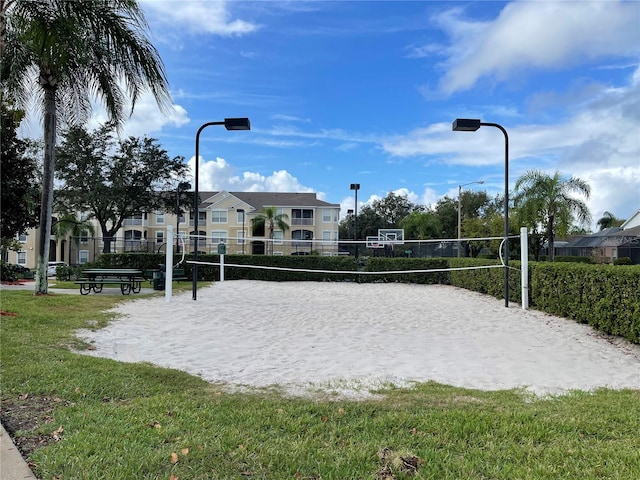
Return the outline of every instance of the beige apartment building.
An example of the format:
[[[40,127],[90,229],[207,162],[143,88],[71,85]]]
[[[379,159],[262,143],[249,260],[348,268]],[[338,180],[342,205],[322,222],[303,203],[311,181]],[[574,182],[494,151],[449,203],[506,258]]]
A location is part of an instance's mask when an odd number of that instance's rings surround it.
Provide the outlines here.
[[[228,254],[272,255],[338,255],[338,228],[340,205],[328,203],[318,199],[315,193],[221,192],[200,192],[201,203],[199,207],[198,232],[198,250],[200,254],[218,253],[221,243]],[[124,225],[110,241],[110,252],[165,252],[169,247],[178,252],[192,253],[195,247],[194,212],[184,211],[178,216],[173,212],[145,212],[125,220]],[[100,228],[95,224],[95,235],[85,231],[80,237],[50,238],[50,261],[60,261],[75,265],[95,260],[104,250],[105,240],[99,236]],[[37,232],[34,228],[18,238],[22,245],[20,252],[10,251],[6,261],[35,269],[37,252],[36,245]],[[262,214],[266,207],[275,207],[277,214],[285,214],[289,229],[282,231],[276,226],[271,239],[268,223],[262,230],[253,228],[253,219]],[[179,237],[171,246],[167,245],[167,228],[170,224]]]

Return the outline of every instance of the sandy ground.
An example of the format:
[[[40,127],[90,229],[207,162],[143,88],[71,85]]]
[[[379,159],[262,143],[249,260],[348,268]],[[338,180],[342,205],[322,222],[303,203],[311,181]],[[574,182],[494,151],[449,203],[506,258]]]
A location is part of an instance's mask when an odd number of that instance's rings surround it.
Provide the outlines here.
[[[532,310],[525,311],[515,304],[505,309],[504,301],[448,286],[434,285],[227,281],[198,290],[198,301],[193,301],[190,292],[174,296],[170,304],[160,297],[141,299],[125,303],[116,310],[123,315],[106,328],[95,332],[83,331],[78,334],[96,347],[89,354],[129,362],[144,361],[189,372],[212,382],[221,382],[233,387],[262,387],[278,385],[290,393],[301,394],[315,389],[341,395],[367,395],[369,390],[387,384],[401,385],[432,380],[446,384],[484,390],[508,389],[521,386],[538,395],[562,393],[572,389],[590,390],[600,387],[640,389],[640,346],[606,338],[587,326]]]

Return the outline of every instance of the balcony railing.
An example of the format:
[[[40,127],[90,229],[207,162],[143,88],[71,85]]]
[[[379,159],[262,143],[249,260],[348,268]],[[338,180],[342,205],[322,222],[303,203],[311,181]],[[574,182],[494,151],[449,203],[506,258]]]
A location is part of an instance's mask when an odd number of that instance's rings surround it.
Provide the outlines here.
[[[299,226],[313,226],[314,224],[314,219],[312,218],[292,218],[292,225]]]

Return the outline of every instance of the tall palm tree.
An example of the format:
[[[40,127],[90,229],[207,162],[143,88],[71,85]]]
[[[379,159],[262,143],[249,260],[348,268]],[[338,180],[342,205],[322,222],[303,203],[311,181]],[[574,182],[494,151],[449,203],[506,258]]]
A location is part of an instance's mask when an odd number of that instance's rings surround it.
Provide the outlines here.
[[[599,227],[600,231],[613,227],[618,227],[624,223],[624,219],[619,219],[612,214],[611,212],[605,211],[600,219],[596,223]]]
[[[259,214],[251,220],[253,229],[269,228],[270,248],[272,254],[273,252],[273,245],[274,231],[276,226],[284,232],[288,230],[289,226],[286,222],[289,216],[285,213],[277,213],[276,207],[264,207],[263,213]]]
[[[147,26],[143,13],[136,0],[91,0],[79,1],[57,0],[0,0],[0,42],[2,94],[20,106],[26,106],[35,91],[42,106],[44,144],[42,201],[41,205],[35,294],[47,294],[46,264],[49,254],[49,235],[51,231],[53,199],[54,159],[57,120],[62,119],[71,124],[80,124],[88,118],[91,108],[91,100],[97,97],[103,101],[111,121],[121,127],[126,117],[125,105],[130,101],[132,110],[143,91],[150,91],[163,112],[169,109],[170,99],[164,67],[158,53],[145,36]]]
[[[515,188],[514,203],[520,218],[527,218],[531,221],[541,225],[546,234],[550,261],[554,261],[554,240],[556,232],[564,236],[575,221],[582,223],[590,222],[591,218],[587,205],[575,195],[582,196],[587,200],[590,195],[590,186],[584,181],[576,177],[564,178],[557,171],[552,177],[538,170],[529,170],[516,181]]]

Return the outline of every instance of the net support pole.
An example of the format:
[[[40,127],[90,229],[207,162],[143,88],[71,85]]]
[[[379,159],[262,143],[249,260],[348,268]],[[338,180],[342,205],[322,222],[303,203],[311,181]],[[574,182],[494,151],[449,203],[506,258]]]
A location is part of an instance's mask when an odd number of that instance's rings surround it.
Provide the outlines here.
[[[528,274],[528,243],[527,228],[522,226],[520,230],[521,266],[521,298],[522,296],[521,304],[523,310],[527,310],[529,305],[529,297]]]
[[[165,302],[170,303],[172,295],[172,289],[173,261],[173,225],[167,225],[167,237],[165,245],[166,247],[165,280]]]
[[[220,254],[220,282],[224,282],[224,259],[225,255],[224,254]]]

